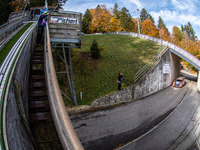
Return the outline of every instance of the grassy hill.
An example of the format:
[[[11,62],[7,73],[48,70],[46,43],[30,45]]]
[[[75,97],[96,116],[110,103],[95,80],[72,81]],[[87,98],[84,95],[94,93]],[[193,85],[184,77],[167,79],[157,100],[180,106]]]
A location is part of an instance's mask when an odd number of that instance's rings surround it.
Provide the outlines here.
[[[82,36],[82,49],[73,49],[73,59],[72,57],[73,65],[74,81],[78,104],[91,104],[94,99],[112,92],[117,91],[117,81],[118,73],[121,72],[123,73],[123,82],[122,87],[124,87],[132,85],[134,81],[134,74],[150,60],[157,53],[160,46],[152,42],[137,38],[129,36],[123,35],[108,35],[96,35]],[[90,46],[95,38],[96,39],[100,47],[104,48],[101,55],[101,58],[97,60],[92,59],[90,52]],[[58,80],[62,91],[69,93],[66,75],[63,74],[58,76]],[[65,70],[61,63],[56,63],[57,70],[61,71]],[[80,92],[83,92],[83,100],[79,99]]]

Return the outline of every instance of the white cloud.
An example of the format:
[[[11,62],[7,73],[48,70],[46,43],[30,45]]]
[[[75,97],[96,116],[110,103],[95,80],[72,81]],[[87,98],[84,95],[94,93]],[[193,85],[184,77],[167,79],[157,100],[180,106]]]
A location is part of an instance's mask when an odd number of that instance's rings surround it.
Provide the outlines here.
[[[136,4],[137,8],[142,9],[140,8],[144,8],[140,1],[141,0],[126,0],[129,1],[131,3],[132,3]]]
[[[149,13],[154,17],[156,24],[158,23],[158,19],[160,15],[161,17],[165,23],[171,33],[172,31],[173,26],[179,26],[177,27],[181,28],[181,25],[185,25],[189,22],[191,23],[197,36],[199,37],[200,36],[198,31],[199,31],[198,29],[200,25],[200,19],[199,21],[200,16],[195,16],[191,14],[185,14],[177,11],[161,10],[159,12],[155,12],[153,11]]]
[[[195,0],[184,0],[180,1],[176,0],[172,0],[172,3],[175,8],[181,11],[186,11],[192,13],[194,13],[196,9]]]
[[[113,5],[115,4],[103,2],[99,2],[89,1],[80,3],[80,0],[79,2],[73,1],[68,1],[63,8],[65,9],[63,10],[71,11],[80,12],[84,14],[87,9],[95,8],[99,5],[103,5],[105,4],[107,8],[108,9],[109,9],[115,6]]]

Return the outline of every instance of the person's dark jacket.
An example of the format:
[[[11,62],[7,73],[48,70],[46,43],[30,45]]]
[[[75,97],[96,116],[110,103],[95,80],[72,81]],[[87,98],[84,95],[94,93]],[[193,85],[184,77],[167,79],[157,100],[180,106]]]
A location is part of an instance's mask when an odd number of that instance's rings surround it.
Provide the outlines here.
[[[38,26],[44,27],[46,25],[47,19],[47,15],[40,15],[40,17],[38,21]]]

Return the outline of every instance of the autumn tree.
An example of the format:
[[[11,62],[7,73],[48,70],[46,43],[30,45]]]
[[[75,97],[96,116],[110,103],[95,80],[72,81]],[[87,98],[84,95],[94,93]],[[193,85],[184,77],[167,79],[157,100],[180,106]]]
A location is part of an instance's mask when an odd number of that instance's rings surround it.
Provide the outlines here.
[[[164,22],[160,16],[159,17],[158,24],[159,34],[160,38],[167,41],[170,41],[170,34],[167,27],[166,26]]]
[[[143,21],[141,25],[142,27],[142,33],[150,36],[157,37],[158,37],[159,33],[158,29],[156,27],[153,22],[149,19],[147,19]]]
[[[7,22],[9,16],[12,11],[9,2],[10,4],[11,0],[1,0],[0,3],[0,19],[1,17],[0,21],[0,25],[1,25]]]
[[[122,29],[122,30],[127,31],[132,31],[134,26],[133,21],[132,23],[132,18],[130,14],[128,9],[124,7],[123,7],[120,12],[120,25]]]
[[[91,13],[90,15],[90,11],[91,10],[87,9],[84,15],[82,21],[82,25],[81,23],[82,27],[81,29],[83,33],[89,33],[89,25],[91,24],[92,18]]]
[[[174,45],[179,45],[179,44],[182,40],[182,34],[180,29],[176,26],[173,27],[172,36],[172,43],[176,44]]]
[[[110,29],[110,25],[111,15],[109,11],[107,10],[105,5],[101,5],[100,7],[99,5],[95,8],[97,9],[91,9],[90,11],[92,16],[92,20],[91,24],[89,28],[91,32],[91,33],[98,32],[108,32]]]
[[[120,20],[118,19],[116,15],[114,17],[113,16],[111,20],[110,31],[113,32],[120,31]]]
[[[13,11],[22,11],[24,9],[26,1],[22,0],[15,0],[10,3],[10,4]]]
[[[150,19],[154,24],[155,22],[152,16],[147,12],[145,8],[143,8],[140,15],[141,22],[145,21],[146,19]]]

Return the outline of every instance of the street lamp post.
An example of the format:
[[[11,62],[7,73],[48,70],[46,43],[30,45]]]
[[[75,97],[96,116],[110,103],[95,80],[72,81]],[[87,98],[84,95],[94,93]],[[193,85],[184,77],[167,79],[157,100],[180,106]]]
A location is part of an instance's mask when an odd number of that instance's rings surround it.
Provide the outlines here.
[[[140,22],[139,15],[140,10],[138,8],[135,12],[134,10],[134,13],[138,13],[138,19],[137,17],[138,21],[138,32],[140,35],[140,27],[139,20]]]

